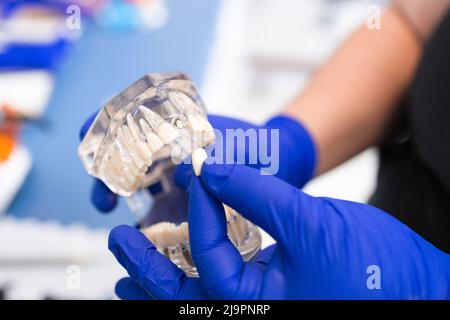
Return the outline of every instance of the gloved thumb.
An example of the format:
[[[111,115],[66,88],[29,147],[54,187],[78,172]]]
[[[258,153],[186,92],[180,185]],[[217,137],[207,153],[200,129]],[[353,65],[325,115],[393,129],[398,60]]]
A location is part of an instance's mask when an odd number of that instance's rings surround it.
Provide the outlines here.
[[[308,219],[308,213],[318,205],[318,199],[305,194],[293,186],[274,176],[261,175],[259,170],[242,165],[234,164],[221,165],[217,164],[204,164],[201,173],[201,179],[205,187],[212,195],[238,212],[262,228],[278,241],[287,244],[298,232],[299,223]]]
[[[199,178],[195,176],[192,176],[189,192],[189,234],[192,258],[194,259],[201,280],[205,289],[212,297],[221,299],[233,296],[237,292],[239,287],[240,275],[244,265],[242,258],[239,252],[229,239],[227,233],[227,224],[223,205],[208,193],[204,188]]]

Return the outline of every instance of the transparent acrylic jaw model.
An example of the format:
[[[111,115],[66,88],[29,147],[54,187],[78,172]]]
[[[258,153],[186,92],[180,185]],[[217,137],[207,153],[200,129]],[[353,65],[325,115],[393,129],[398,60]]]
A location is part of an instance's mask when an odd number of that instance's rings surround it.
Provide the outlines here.
[[[190,254],[187,218],[187,207],[175,207],[185,212],[162,214],[164,210],[159,210],[157,219],[151,218],[155,211],[165,206],[158,206],[158,202],[167,203],[186,200],[175,199],[176,195],[183,197],[174,184],[172,178],[174,166],[190,156],[194,150],[212,145],[215,138],[213,129],[207,120],[204,106],[193,83],[186,75],[179,73],[167,73],[163,74],[151,74],[144,76],[102,107],[79,147],[79,156],[85,168],[89,174],[103,181],[114,193],[126,197],[131,210],[140,216],[139,221],[142,232],[154,243],[158,250],[167,256],[190,276],[197,276],[196,270]],[[260,249],[261,240],[258,228],[243,218],[234,210],[225,206],[228,227],[228,235],[245,260],[251,259]],[[161,191],[156,194],[148,191],[157,185]],[[147,203],[153,203],[154,211]]]

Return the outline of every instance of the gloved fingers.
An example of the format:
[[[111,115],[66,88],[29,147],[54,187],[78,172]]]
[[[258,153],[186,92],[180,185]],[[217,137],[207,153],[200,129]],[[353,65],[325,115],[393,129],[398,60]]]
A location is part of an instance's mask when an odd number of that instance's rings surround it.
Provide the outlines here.
[[[253,258],[248,262],[245,265],[244,271],[242,273],[242,278],[246,280],[246,284],[245,286],[241,284],[241,291],[245,291],[248,293],[244,296],[249,299],[258,299],[261,293],[261,289],[263,284],[267,266],[271,262],[275,252],[276,244],[274,244],[262,250]]]
[[[276,248],[276,244],[274,244],[260,251],[255,257],[251,259],[251,262],[262,265],[266,266],[269,262],[272,257],[274,252]]]
[[[96,111],[85,121],[81,128],[79,133],[79,137],[80,141],[83,140],[84,136],[85,136],[89,129],[96,117],[98,113],[98,111]]]
[[[239,288],[240,275],[244,265],[242,258],[239,252],[229,239],[227,233],[227,224],[223,205],[211,196],[204,188],[199,178],[192,175],[189,193],[189,233],[191,253],[204,288],[212,298],[226,299],[234,296],[237,292]]]
[[[116,227],[112,230],[109,236],[109,248],[119,262],[127,271],[131,279],[139,284],[148,294],[152,299],[207,299],[208,297],[202,287],[199,280],[194,278],[189,278],[174,264],[167,258],[157,251],[156,247],[138,230],[129,226],[124,225]]]
[[[208,120],[211,124],[213,128],[218,130],[224,133],[226,129],[239,129],[246,130],[255,126],[251,124],[250,123],[233,118],[217,115],[208,115]]]
[[[97,209],[103,213],[108,213],[112,211],[116,207],[118,200],[117,195],[112,192],[101,180],[95,179],[93,187],[91,193],[91,200],[94,205]]]
[[[203,184],[210,193],[219,200],[231,207],[248,219],[264,229],[279,243],[283,243],[287,246],[289,237],[297,232],[296,227],[298,223],[296,216],[296,206],[299,194],[309,197],[293,186],[273,176],[261,175],[260,171],[243,165],[233,164],[228,165],[208,164],[205,163],[202,168],[201,177]]]
[[[193,174],[193,169],[192,164],[188,163],[181,163],[175,168],[174,177],[175,184],[179,187],[184,190],[187,190],[190,184],[190,181]]]
[[[150,300],[152,299],[138,283],[131,279],[132,278],[126,277],[128,278],[123,278],[118,281],[115,287],[116,294],[120,299],[125,300]]]

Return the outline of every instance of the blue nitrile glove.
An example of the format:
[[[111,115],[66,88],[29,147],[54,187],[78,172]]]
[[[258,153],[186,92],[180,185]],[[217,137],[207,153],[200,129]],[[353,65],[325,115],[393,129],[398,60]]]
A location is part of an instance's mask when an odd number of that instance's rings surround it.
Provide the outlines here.
[[[222,133],[223,139],[217,139],[211,151],[213,155],[220,152],[221,163],[235,163],[244,164],[254,168],[263,169],[267,174],[276,176],[299,188],[303,187],[313,177],[316,163],[316,150],[312,138],[306,129],[295,119],[282,115],[271,118],[264,126],[259,126],[228,117],[210,115],[208,119],[214,128]],[[183,188],[187,188],[192,171],[190,165],[180,164],[177,169],[175,177],[177,184]],[[241,132],[251,132],[248,136],[256,137],[257,143],[250,145],[247,139],[244,145],[240,145],[237,138],[227,140],[226,130],[231,130],[230,134]],[[232,154],[230,155],[228,150],[232,150]],[[219,142],[223,145],[218,146]],[[252,151],[256,154],[251,155]]]
[[[226,129],[241,129],[245,131],[249,129],[255,129],[256,136],[259,138],[259,129],[267,129],[267,145],[261,144],[259,139],[255,150],[257,151],[257,158],[255,163],[251,163],[249,153],[251,148],[247,142],[244,146],[240,146],[235,142],[231,162],[238,162],[243,155],[241,162],[255,168],[267,168],[272,165],[272,169],[277,170],[276,176],[300,188],[304,186],[314,174],[316,159],[315,145],[306,129],[297,121],[286,116],[278,116],[271,119],[263,126],[256,126],[246,122],[231,118],[211,115],[208,118],[213,127],[217,130],[221,132],[224,138],[226,137]],[[103,212],[110,212],[116,206],[117,200],[116,196],[100,181],[96,181],[92,193],[92,201],[97,208]],[[186,164],[182,164],[177,167],[175,175],[176,183],[181,187],[186,189],[189,183],[189,179],[192,171],[191,165]],[[81,140],[86,133],[95,118],[95,114],[85,122],[80,132]],[[278,129],[279,139],[275,139],[276,136],[273,136],[275,142],[279,141],[279,144],[272,145],[272,138],[270,129]],[[278,155],[278,162],[276,157],[271,157],[263,160],[259,156],[261,150],[262,157],[269,155],[267,150],[272,150],[273,155]],[[227,156],[226,145],[219,149],[225,151],[220,155],[223,159],[224,164]],[[269,160],[278,163],[266,163]]]
[[[38,69],[55,70],[56,68],[61,62],[70,48],[71,44],[67,39],[60,39],[48,44],[32,44],[12,43],[8,43],[3,47],[0,53],[0,70],[32,69]]]
[[[154,289],[185,293],[182,297],[199,298],[198,291],[189,296],[189,289],[196,282],[200,282],[206,295],[212,298],[265,299],[450,299],[450,256],[437,249],[399,221],[382,211],[370,206],[336,199],[311,197],[298,189],[273,176],[262,176],[258,170],[240,165],[208,165],[204,164],[200,178],[194,176],[191,180],[190,193],[189,231],[192,255],[200,275],[200,279],[187,279],[179,273],[177,277],[167,277],[168,260],[160,261],[148,253],[150,245],[140,237],[131,237],[121,229],[111,232],[110,247],[118,259],[128,270],[135,286],[133,290],[124,290],[122,296],[137,296],[136,285],[146,288],[146,293],[154,296]],[[266,265],[257,265],[243,262],[239,254],[226,235],[226,223],[221,202],[225,203],[267,231],[278,243]],[[124,286],[118,285],[118,291],[123,290]]]
[[[188,300],[199,299],[210,299],[198,278],[189,278],[167,258],[157,251],[153,244],[140,232],[136,229],[130,226],[122,225],[112,230],[109,237],[109,247],[119,262],[128,272],[130,277],[119,280],[116,286],[116,292],[119,298],[126,300],[171,299],[184,299]],[[271,257],[275,248],[274,244],[258,253],[248,264],[253,266],[256,269],[264,269]]]

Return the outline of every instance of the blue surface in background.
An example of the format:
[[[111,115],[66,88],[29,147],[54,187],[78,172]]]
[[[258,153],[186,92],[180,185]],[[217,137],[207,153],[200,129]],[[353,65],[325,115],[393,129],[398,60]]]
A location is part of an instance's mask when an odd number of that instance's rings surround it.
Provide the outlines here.
[[[97,212],[90,203],[90,192],[92,181],[83,168],[77,154],[79,129],[86,118],[108,100],[144,74],[153,72],[182,71],[188,73],[197,84],[201,84],[202,77],[208,56],[209,47],[212,41],[216,14],[221,1],[189,0],[168,0],[170,19],[164,28],[148,34],[129,33],[121,35],[101,28],[94,24],[83,21],[86,32],[56,76],[56,84],[54,93],[43,119],[48,122],[48,126],[25,125],[22,138],[24,143],[32,152],[34,160],[33,168],[26,182],[8,212],[17,217],[36,217],[46,220],[57,220],[64,223],[79,221],[93,227],[110,227],[123,223],[133,224],[134,219],[124,201],[120,201],[120,205],[111,215],[103,215]]]

